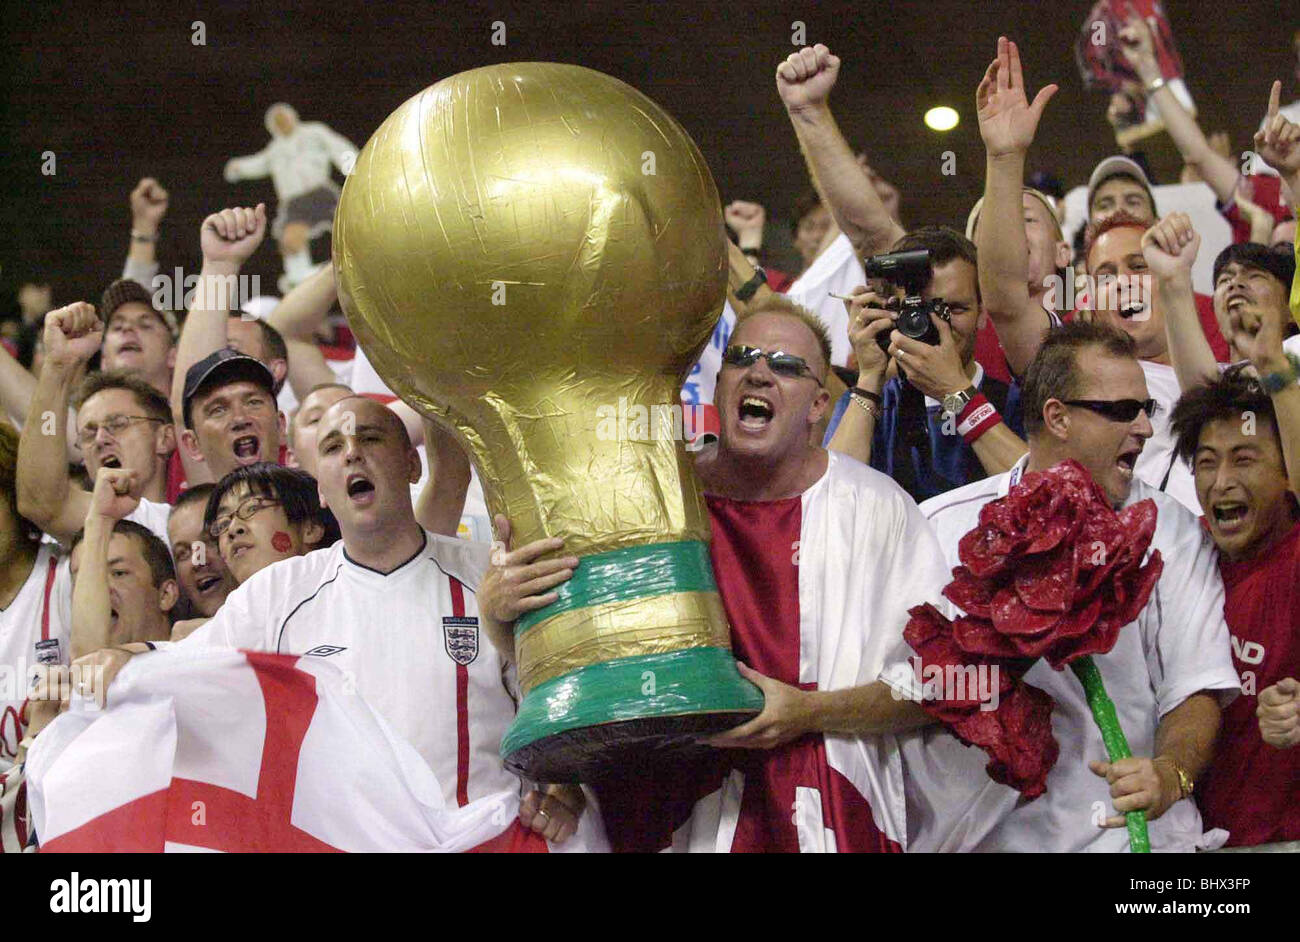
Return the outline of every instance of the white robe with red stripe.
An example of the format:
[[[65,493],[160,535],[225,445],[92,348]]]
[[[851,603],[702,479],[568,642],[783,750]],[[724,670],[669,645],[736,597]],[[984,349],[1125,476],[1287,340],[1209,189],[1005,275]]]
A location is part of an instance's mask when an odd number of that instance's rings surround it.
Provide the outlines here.
[[[407,562],[386,575],[350,560],[342,544],[267,566],[235,590],[212,619],[175,647],[214,646],[322,658],[342,670],[347,688],[361,695],[426,760],[442,786],[448,804],[466,805],[469,801],[519,784],[504,768],[498,751],[501,738],[514,717],[513,678],[479,629],[474,591],[488,563],[489,545],[426,533],[426,545]]]
[[[807,690],[838,690],[874,683],[884,666],[906,649],[902,637],[909,607],[938,599],[949,577],[937,541],[912,499],[887,477],[850,458],[830,452],[826,474],[801,495],[777,501],[746,502],[710,497],[713,566],[729,621],[734,654],[761,673]],[[597,787],[612,845],[622,850],[749,851],[902,851],[906,841],[905,799],[896,738],[812,734],[771,751],[730,751],[699,762],[677,764],[608,780]]]
[[[350,688],[346,676],[327,659],[181,647],[175,651],[132,659],[115,681],[108,710],[76,698],[72,711],[52,723],[35,742],[26,765],[32,814],[43,852],[161,851],[497,851],[536,852],[603,849],[597,816],[584,814],[577,836],[556,849],[518,824],[519,789],[509,786],[459,807],[444,799],[444,790],[420,755]]]

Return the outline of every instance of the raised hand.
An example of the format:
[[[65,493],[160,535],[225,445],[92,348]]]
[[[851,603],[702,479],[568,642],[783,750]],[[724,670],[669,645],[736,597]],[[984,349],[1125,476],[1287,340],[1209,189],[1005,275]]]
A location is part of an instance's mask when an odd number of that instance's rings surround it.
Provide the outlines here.
[[[62,308],[50,312],[45,316],[43,338],[45,353],[45,362],[63,368],[70,368],[90,360],[100,348],[103,335],[103,326],[96,314],[95,307],[87,302],[75,302]]]
[[[133,230],[156,231],[166,213],[169,203],[169,194],[154,178],[142,178],[130,195]]]
[[[88,516],[95,515],[114,522],[123,519],[136,509],[140,502],[139,479],[138,473],[130,469],[101,467],[97,473]]]
[[[1268,107],[1263,127],[1254,135],[1255,148],[1259,156],[1285,179],[1294,193],[1300,180],[1300,127],[1290,121],[1279,112],[1280,106],[1281,82],[1276,80],[1272,85]]]
[[[839,58],[831,54],[825,45],[818,44],[811,47],[805,47],[789,55],[776,69],[776,80],[778,92],[787,110],[792,112],[804,109],[824,106],[836,82],[841,62]]]
[[[763,230],[765,223],[765,209],[761,204],[736,200],[724,207],[724,221],[736,232],[741,248],[747,248],[761,246]]]
[[[1129,6],[1125,20],[1125,24],[1118,33],[1119,45],[1123,55],[1145,84],[1162,77],[1154,46],[1154,37],[1150,26]]]
[[[201,226],[201,247],[205,266],[217,266],[237,271],[262,243],[266,232],[265,203],[260,203],[254,208],[237,207],[223,210],[208,216]]]
[[[988,68],[977,90],[976,104],[980,131],[990,157],[1026,152],[1033,140],[1035,132],[1045,106],[1059,88],[1054,84],[1046,86],[1038,92],[1032,104],[1028,102],[1018,49],[1015,43],[1000,36],[997,56]]]
[[[1201,239],[1194,229],[1189,216],[1183,212],[1175,212],[1166,217],[1145,232],[1141,241],[1142,251],[1148,265],[1157,278],[1166,279],[1185,277],[1190,280],[1190,274],[1200,246]]]

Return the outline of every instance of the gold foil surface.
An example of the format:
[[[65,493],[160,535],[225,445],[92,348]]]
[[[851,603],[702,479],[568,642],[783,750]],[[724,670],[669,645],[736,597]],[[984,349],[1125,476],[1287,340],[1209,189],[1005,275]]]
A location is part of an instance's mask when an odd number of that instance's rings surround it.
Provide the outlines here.
[[[717,191],[703,158],[684,130],[662,108],[622,82],[586,68],[550,63],[515,63],[466,71],[427,88],[397,108],[366,143],[344,188],[334,224],[333,251],[341,305],[379,375],[412,406],[454,431],[478,468],[491,510],[512,520],[514,545],[556,535],[577,555],[648,543],[709,538],[707,514],[683,443],[665,430],[673,421],[636,424],[638,411],[678,407],[680,387],[720,316],[726,285],[725,235]]]
[[[545,681],[589,665],[632,656],[657,654],[701,646],[730,648],[729,630],[719,594],[715,592],[684,592],[596,605],[564,612],[529,629],[516,639],[519,686],[524,694]]]

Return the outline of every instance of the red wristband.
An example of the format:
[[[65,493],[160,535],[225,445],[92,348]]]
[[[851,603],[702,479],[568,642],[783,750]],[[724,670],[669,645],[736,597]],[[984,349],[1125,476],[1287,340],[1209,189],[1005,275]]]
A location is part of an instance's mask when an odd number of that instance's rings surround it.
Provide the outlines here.
[[[968,445],[972,444],[987,431],[1002,422],[1001,416],[985,395],[979,393],[970,400],[957,417],[957,431]]]

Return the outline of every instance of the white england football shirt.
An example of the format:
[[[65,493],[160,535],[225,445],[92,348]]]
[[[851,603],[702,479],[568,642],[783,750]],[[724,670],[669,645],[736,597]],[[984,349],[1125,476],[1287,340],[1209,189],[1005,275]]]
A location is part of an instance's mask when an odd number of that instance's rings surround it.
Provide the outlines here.
[[[1201,511],[1190,466],[1175,454],[1175,439],[1170,424],[1173,408],[1182,394],[1173,367],[1141,360],[1141,366],[1145,376],[1149,394],[1157,403],[1156,413],[1151,419],[1154,434],[1146,442],[1134,468],[1135,476],[1154,488],[1162,491],[1175,499],[1198,517]]]
[[[411,560],[386,575],[350,560],[342,543],[265,567],[231,593],[218,613],[179,645],[215,646],[325,658],[343,671],[359,695],[394,727],[430,764],[449,804],[460,804],[519,784],[504,768],[498,752],[500,740],[514,716],[513,679],[480,629],[474,592],[489,562],[489,546],[427,533],[425,545]]]
[[[69,572],[66,558],[61,558],[57,546],[42,543],[30,574],[9,606],[0,610],[0,713],[0,773],[10,768],[23,735],[19,714],[27,695],[35,666],[39,663],[68,664],[70,637],[70,621],[66,610],[56,603],[60,594],[71,595]]]
[[[1053,696],[1052,729],[1061,753],[1047,780],[1047,792],[1032,802],[1022,802],[1018,791],[992,781],[984,770],[989,757],[980,749],[966,746],[937,724],[901,738],[907,798],[909,849],[920,851],[988,851],[1041,852],[1122,851],[1129,845],[1126,829],[1100,829],[1094,821],[1114,815],[1107,782],[1087,768],[1090,760],[1107,761],[1105,749],[1079,682],[1071,670],[1056,671],[1040,659],[1024,679]],[[1154,756],[1159,719],[1200,690],[1218,691],[1225,705],[1239,690],[1223,613],[1224,593],[1212,540],[1196,518],[1173,499],[1135,479],[1126,506],[1150,497],[1159,508],[1152,548],[1160,550],[1165,567],[1139,619],[1123,628],[1112,651],[1094,657],[1134,756]],[[976,526],[982,506],[1008,493],[1012,477],[1024,471],[1026,457],[1013,470],[926,500],[920,508],[934,528],[950,566],[959,565],[958,540]],[[1187,851],[1218,839],[1202,833],[1200,814],[1192,800],[1177,801],[1161,818],[1149,824],[1152,849]],[[894,678],[915,676],[911,664],[895,664],[881,678],[903,692],[908,688]]]

